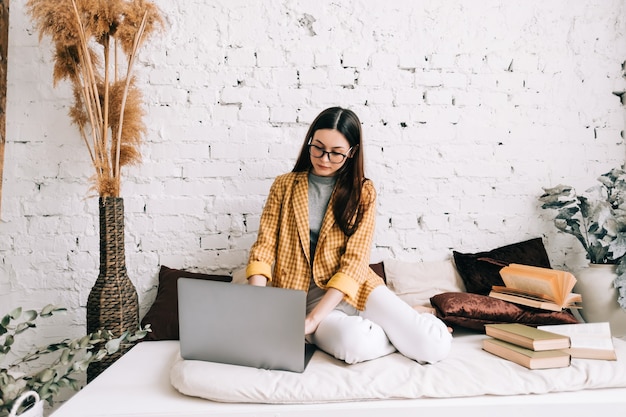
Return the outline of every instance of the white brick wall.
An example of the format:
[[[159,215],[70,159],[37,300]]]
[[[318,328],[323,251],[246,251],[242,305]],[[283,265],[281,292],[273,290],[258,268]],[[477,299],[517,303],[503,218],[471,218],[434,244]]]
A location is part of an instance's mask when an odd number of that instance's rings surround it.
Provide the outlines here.
[[[624,108],[613,93],[626,90],[622,66],[626,59],[626,4],[625,0],[491,1],[307,1],[159,0],[169,28],[142,51],[137,72],[145,98],[149,130],[143,150],[144,165],[126,170],[123,184],[126,212],[126,252],[129,275],[138,288],[143,313],[154,298],[159,265],[228,273],[243,266],[257,230],[260,212],[273,177],[291,169],[309,122],[322,109],[335,104],[350,107],[361,117],[364,127],[367,175],[374,180],[379,193],[377,229],[371,261],[388,258],[432,260],[449,257],[452,249],[466,251],[482,250],[542,235],[554,265],[573,268],[585,261],[574,238],[555,233],[550,214],[539,209],[540,187],[568,183],[583,189],[594,184],[596,176],[624,162]],[[37,307],[52,301],[70,308],[68,318],[44,330],[48,337],[77,335],[84,332],[84,305],[99,268],[97,198],[89,197],[87,180],[91,173],[88,156],[66,114],[70,101],[68,85],[51,88],[50,44],[39,40],[19,1],[11,4],[6,155],[0,233],[0,314],[17,305]]]

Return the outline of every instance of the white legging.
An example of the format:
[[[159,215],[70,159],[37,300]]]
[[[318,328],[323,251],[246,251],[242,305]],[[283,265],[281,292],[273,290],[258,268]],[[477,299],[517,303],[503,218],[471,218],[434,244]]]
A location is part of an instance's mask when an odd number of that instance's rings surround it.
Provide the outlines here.
[[[352,364],[377,358],[398,351],[407,357],[422,363],[433,363],[445,358],[450,352],[452,337],[445,324],[432,314],[418,312],[399,298],[385,286],[379,286],[374,289],[368,298],[364,311],[359,311],[342,301],[337,308],[327,315],[320,323],[316,331],[308,339],[321,349],[348,364]]]

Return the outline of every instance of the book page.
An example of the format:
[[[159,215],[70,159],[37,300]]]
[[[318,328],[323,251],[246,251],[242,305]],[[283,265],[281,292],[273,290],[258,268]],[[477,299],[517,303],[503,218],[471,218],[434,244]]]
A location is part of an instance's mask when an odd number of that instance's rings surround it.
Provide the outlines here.
[[[506,286],[507,287],[538,296],[545,299],[557,301],[559,296],[555,292],[554,284],[549,279],[524,276],[519,275],[502,271],[501,275]]]
[[[551,298],[538,294],[530,293],[528,291],[520,290],[513,288],[502,286],[493,286],[492,291],[497,293],[513,295],[527,299],[545,302],[554,302]]]
[[[613,350],[614,348],[612,341],[610,326],[608,322],[601,322],[599,323],[585,323],[557,325],[537,326],[540,329],[569,336],[570,338],[571,348],[601,349],[602,350]]]
[[[512,264],[501,269],[500,274],[506,286],[512,288],[552,301],[559,305],[563,306],[567,299],[568,295],[576,283],[576,279],[572,274],[565,271],[539,267],[517,264]]]
[[[570,347],[573,348],[599,349],[602,350],[613,350],[613,345],[611,339],[602,338],[598,338],[582,336],[577,336],[570,339]]]

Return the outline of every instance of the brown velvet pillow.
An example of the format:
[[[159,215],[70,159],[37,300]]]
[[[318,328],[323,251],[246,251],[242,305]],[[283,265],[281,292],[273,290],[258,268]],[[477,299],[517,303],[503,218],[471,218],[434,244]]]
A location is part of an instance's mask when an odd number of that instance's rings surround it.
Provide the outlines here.
[[[382,261],[380,262],[375,264],[371,264],[369,265],[372,270],[386,282],[386,279],[384,267],[384,263]]]
[[[181,277],[230,282],[232,277],[225,275],[215,275],[191,272],[183,270],[172,269],[165,266],[161,266],[159,274],[159,282],[156,299],[144,317],[141,322],[142,326],[150,323],[152,331],[148,333],[144,340],[179,340],[177,280]]]
[[[484,325],[494,323],[518,323],[530,325],[567,324],[578,322],[574,316],[567,310],[556,312],[526,307],[484,295],[458,292],[447,292],[431,297],[431,304],[435,309],[438,317],[442,319],[448,326],[459,326],[484,332]]]
[[[551,268],[549,259],[541,238],[535,238],[529,240],[478,253],[464,253],[453,251],[453,256],[456,267],[466,287],[468,293],[488,295],[493,285],[504,285],[499,272],[502,267],[512,263]]]

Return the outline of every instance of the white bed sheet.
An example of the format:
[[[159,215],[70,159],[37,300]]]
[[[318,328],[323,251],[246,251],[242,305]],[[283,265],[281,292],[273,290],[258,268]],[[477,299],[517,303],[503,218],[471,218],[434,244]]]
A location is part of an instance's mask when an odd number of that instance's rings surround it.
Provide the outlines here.
[[[601,389],[555,393],[541,395],[485,396],[458,398],[438,398],[399,400],[361,401],[314,404],[287,404],[221,403],[183,395],[170,385],[170,369],[177,359],[179,349],[178,342],[170,341],[140,343],[93,381],[52,413],[51,417],[94,417],[105,416],[128,417],[177,416],[198,416],[317,417],[321,415],[328,417],[413,416],[434,411],[438,415],[461,415],[465,417],[516,416],[532,417],[562,415],[573,417],[595,415],[623,415],[626,408],[626,388]]]
[[[444,360],[432,365],[421,365],[397,353],[374,360],[353,365],[348,365],[318,350],[303,373],[276,371],[192,360],[184,360],[178,356],[174,363],[171,375],[171,384],[182,393],[220,402],[237,402],[287,404],[397,399],[469,397],[485,395],[506,395],[537,394],[614,387],[626,387],[626,341],[614,340],[618,361],[573,359],[569,367],[540,370],[529,370],[513,362],[499,358],[482,350],[482,341],[488,336],[474,333],[455,338],[449,356]]]

